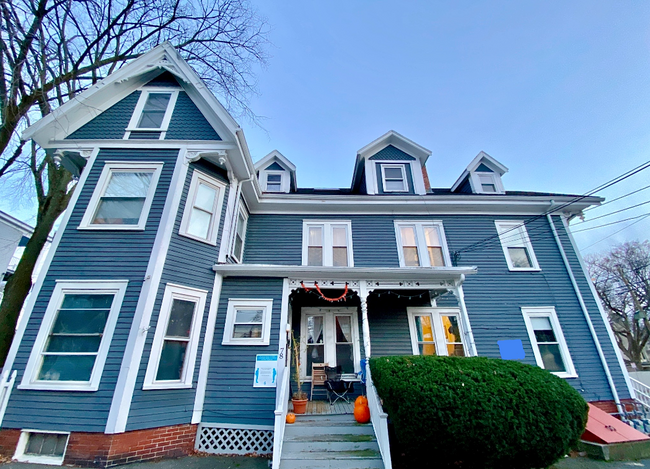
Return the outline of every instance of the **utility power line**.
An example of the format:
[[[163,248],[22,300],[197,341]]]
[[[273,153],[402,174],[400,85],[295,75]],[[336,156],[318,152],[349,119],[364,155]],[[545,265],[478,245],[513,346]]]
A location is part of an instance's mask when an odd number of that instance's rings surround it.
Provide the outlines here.
[[[597,206],[595,206],[589,207],[582,211],[586,211],[600,208],[606,205],[622,199],[629,196],[650,188],[650,185],[648,185],[644,187],[633,191],[613,199],[607,201]]]
[[[615,214],[635,208],[650,203],[650,200],[632,206],[626,207],[616,211],[601,215],[597,217],[587,220],[581,221],[574,224],[576,225],[580,225],[578,224],[586,223],[602,218]]]
[[[597,244],[607,239],[608,239],[617,234],[646,219],[649,215],[647,215],[642,217],[636,221],[633,222],[621,229],[605,237],[580,250],[581,252],[592,247]]]
[[[620,223],[627,221],[634,220],[641,218],[646,218],[644,217],[650,216],[650,212],[648,212],[648,213],[620,220],[617,221],[604,224],[593,227],[585,228],[580,230],[572,231],[572,233],[577,233],[608,226]]]

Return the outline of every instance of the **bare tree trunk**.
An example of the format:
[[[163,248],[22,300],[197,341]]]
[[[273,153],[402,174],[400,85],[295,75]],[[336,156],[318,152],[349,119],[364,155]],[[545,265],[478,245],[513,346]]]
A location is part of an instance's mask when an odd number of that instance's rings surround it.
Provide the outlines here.
[[[14,273],[9,279],[5,288],[5,294],[0,307],[0,362],[4,363],[8,354],[15,332],[18,317],[24,302],[32,286],[31,277],[39,255],[57,218],[65,211],[72,193],[67,190],[72,177],[70,173],[62,167],[57,169],[52,164],[50,170],[54,172],[53,177],[49,177],[50,185],[48,193],[39,204],[38,222],[32,235],[26,246],[22,257]]]

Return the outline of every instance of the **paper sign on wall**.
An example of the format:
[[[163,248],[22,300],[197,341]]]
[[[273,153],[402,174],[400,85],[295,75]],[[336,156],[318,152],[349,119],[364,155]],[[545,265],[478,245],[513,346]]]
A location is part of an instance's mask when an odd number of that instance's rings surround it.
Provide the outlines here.
[[[254,387],[276,387],[278,354],[256,354],[256,360],[254,380]]]
[[[498,342],[501,358],[507,360],[520,360],[525,358],[525,354],[521,340],[500,340]]]

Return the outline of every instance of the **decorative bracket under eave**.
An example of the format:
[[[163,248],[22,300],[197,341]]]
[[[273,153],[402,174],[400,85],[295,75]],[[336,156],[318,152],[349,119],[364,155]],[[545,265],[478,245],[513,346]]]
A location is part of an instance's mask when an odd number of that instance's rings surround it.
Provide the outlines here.
[[[128,81],[149,72],[154,69],[161,69],[165,70],[169,72],[177,78],[186,83],[190,83],[187,79],[173,63],[169,61],[166,55],[163,55],[157,62],[151,63],[146,65],[144,69],[141,70],[137,73],[128,76],[120,80],[116,81],[116,83],[120,84]]]

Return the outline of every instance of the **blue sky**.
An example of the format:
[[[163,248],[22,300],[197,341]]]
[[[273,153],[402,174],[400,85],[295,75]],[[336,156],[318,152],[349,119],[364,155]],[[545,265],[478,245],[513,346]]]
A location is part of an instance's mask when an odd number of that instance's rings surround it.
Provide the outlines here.
[[[432,151],[427,167],[433,187],[449,187],[481,149],[510,168],[503,180],[507,190],[525,190],[581,194],[650,159],[650,2],[540,2],[331,1],[325,2],[293,1],[273,2],[257,0],[252,3],[267,19],[271,30],[268,65],[258,71],[258,95],[251,100],[251,109],[260,116],[262,128],[241,120],[254,161],[276,148],[296,165],[300,187],[349,187],[356,151],[392,128]],[[583,254],[605,250],[613,243],[649,237],[650,217],[600,242],[628,224],[623,223],[575,234]],[[650,168],[599,194],[610,199],[650,184]],[[650,200],[650,189],[587,213],[594,217]],[[579,226],[585,228],[650,212],[650,204]],[[0,209],[33,223],[27,211],[18,209],[13,201],[1,200]]]

